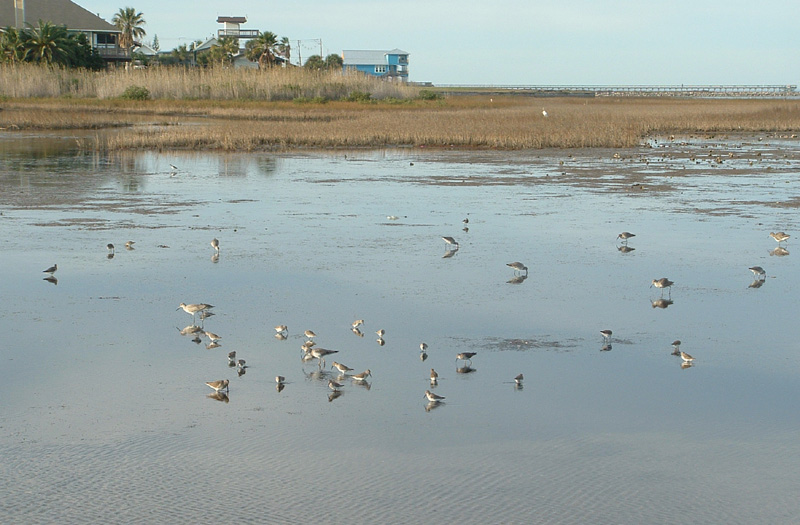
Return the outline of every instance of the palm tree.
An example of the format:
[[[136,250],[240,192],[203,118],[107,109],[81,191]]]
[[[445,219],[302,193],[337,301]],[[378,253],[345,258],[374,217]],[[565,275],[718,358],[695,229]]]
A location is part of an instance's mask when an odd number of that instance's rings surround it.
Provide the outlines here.
[[[247,42],[246,47],[246,56],[250,61],[258,62],[259,68],[270,67],[276,62],[275,54],[278,48],[278,38],[276,34],[269,31],[266,31],[259,34],[259,36]]]
[[[285,59],[286,63],[289,64],[291,57],[291,49],[290,42],[288,37],[282,37],[278,45],[278,50],[282,55]]]
[[[26,60],[28,54],[28,50],[25,45],[26,35],[24,31],[19,31],[14,27],[11,26],[4,29],[0,29],[0,60],[6,62],[10,62],[14,63]]]
[[[40,19],[37,27],[29,25],[24,31],[26,36],[25,41],[25,46],[32,60],[49,64],[55,63],[69,65],[74,59],[76,44],[75,39],[71,37],[65,25],[55,25],[50,22],[44,22]]]
[[[141,26],[147,23],[143,18],[143,13],[139,12],[137,13],[135,9],[131,7],[121,8],[112,18],[112,22],[122,33],[120,37],[120,47],[127,50],[131,48],[134,44],[135,39],[140,38],[146,34],[145,30]]]

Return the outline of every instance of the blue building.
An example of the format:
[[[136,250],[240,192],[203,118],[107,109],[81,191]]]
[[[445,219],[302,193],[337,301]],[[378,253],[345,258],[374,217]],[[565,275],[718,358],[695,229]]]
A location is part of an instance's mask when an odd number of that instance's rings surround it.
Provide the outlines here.
[[[377,50],[343,50],[343,70],[348,71],[359,71],[366,74],[383,78],[393,81],[408,82],[408,53],[399,49],[394,49],[389,51]]]

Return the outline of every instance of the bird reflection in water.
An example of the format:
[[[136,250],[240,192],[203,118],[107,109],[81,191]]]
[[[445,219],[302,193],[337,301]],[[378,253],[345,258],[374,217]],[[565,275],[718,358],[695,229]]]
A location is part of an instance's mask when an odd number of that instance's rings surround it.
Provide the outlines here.
[[[229,397],[226,393],[221,391],[217,391],[206,396],[207,397],[214,400],[219,401],[226,403],[230,402],[229,401]]]
[[[618,251],[624,254],[630,253],[631,252],[635,250],[636,249],[625,244],[622,245],[618,246],[617,247]]]
[[[446,251],[442,258],[450,258],[454,256],[458,251],[458,248],[454,248],[456,249],[450,249]]]
[[[331,402],[336,399],[340,397],[345,393],[341,390],[337,390],[332,392],[328,394],[328,401]]]
[[[781,246],[779,246],[769,252],[770,257],[771,256],[779,256],[777,257],[787,256],[790,254],[788,250]]]
[[[652,308],[658,308],[665,309],[674,303],[674,301],[670,299],[659,298],[659,299],[652,301],[651,300],[651,304]]]
[[[55,276],[51,275],[47,276],[42,279],[54,285],[56,285],[58,284],[58,280]]]
[[[458,367],[456,368],[456,372],[460,374],[468,374],[476,371],[477,369],[470,366],[464,366],[462,367]]]
[[[439,401],[429,401],[425,406],[425,412],[429,412],[444,405],[446,403]]]
[[[603,345],[600,350],[602,352],[611,351],[612,349],[612,345],[609,343],[607,343]]]
[[[761,287],[767,281],[764,279],[755,279],[749,286],[749,288],[753,288],[756,289]]]
[[[684,362],[686,361],[680,363],[681,370],[682,369],[686,369],[690,368],[694,366],[694,363],[690,362]]]
[[[528,277],[527,275],[523,274],[521,275],[517,275],[507,281],[507,283],[512,284],[520,284],[524,282]]]

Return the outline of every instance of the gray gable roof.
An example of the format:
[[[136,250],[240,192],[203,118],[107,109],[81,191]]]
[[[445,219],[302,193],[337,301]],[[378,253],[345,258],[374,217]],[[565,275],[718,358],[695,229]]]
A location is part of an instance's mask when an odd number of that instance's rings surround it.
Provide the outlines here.
[[[33,26],[37,26],[40,19],[46,22],[50,22],[59,25],[66,25],[69,30],[85,31],[120,32],[115,26],[69,0],[25,0],[25,21]],[[14,3],[10,0],[2,0],[0,4],[0,27],[15,26]]]

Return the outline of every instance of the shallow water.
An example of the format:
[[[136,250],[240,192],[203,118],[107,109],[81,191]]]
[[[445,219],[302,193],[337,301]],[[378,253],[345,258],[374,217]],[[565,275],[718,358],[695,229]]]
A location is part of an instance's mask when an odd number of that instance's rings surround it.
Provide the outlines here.
[[[800,393],[796,289],[800,286],[794,245],[800,189],[800,141],[777,137],[680,137],[628,151],[481,152],[402,150],[286,154],[138,153],[105,156],[76,151],[74,137],[0,134],[0,220],[4,232],[0,360],[6,381],[0,412],[0,475],[5,479],[0,522],[198,522],[220,517],[239,522],[365,522],[728,523],[792,523],[799,513],[800,422],[794,401]],[[222,336],[221,347],[209,349],[178,333],[193,320],[177,307],[180,302],[207,302],[217,306],[204,328]],[[331,362],[373,372],[368,386],[344,379],[343,396],[330,399]],[[315,330],[319,346],[338,350],[323,367],[300,361],[304,329]],[[423,398],[431,366],[439,372],[444,403],[429,408]],[[231,379],[227,402],[212,399],[204,381]],[[670,352],[674,338],[697,362],[685,370]],[[471,374],[457,373],[456,352],[476,351]],[[529,278],[514,285],[507,263],[518,260],[529,266]],[[780,230],[793,234],[781,256],[768,232]],[[250,365],[243,376],[226,364],[232,349]],[[753,264],[767,269],[764,285],[751,288]],[[662,276],[677,283],[662,295],[649,284]],[[448,258],[442,235],[456,237],[461,248]],[[635,232],[626,254],[615,237],[624,230]],[[51,264],[58,263],[57,286],[42,280]],[[351,333],[350,322],[365,318],[364,338]],[[611,351],[603,351],[602,328],[612,328]],[[290,327],[285,342],[272,337],[278,323]],[[215,263],[209,240],[219,238],[222,252]],[[273,379],[280,373],[288,382],[279,393]],[[418,345],[429,344],[427,361],[420,361]],[[524,388],[515,388],[513,376],[524,372]],[[383,347],[376,342],[378,328],[387,330]],[[116,244],[116,256],[107,258],[108,242]]]

